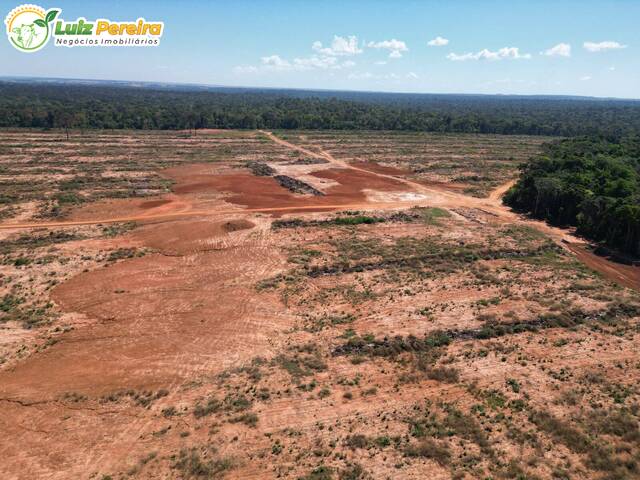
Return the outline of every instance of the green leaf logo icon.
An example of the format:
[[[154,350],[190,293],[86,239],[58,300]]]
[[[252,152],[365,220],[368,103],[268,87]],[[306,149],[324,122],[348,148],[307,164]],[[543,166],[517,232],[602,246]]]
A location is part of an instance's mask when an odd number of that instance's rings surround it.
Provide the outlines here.
[[[51,23],[49,22],[53,21],[60,11],[58,10],[51,10],[46,14],[45,21],[47,23]]]

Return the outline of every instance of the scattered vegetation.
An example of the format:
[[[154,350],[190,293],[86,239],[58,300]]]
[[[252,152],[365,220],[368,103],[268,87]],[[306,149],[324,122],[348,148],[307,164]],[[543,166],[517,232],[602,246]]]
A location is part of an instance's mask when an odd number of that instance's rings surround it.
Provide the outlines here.
[[[173,464],[173,468],[179,471],[183,478],[190,479],[215,479],[222,478],[225,473],[233,468],[233,462],[227,458],[220,459],[216,458],[207,458],[212,452],[206,451],[206,456],[196,448],[181,450],[175,459]]]

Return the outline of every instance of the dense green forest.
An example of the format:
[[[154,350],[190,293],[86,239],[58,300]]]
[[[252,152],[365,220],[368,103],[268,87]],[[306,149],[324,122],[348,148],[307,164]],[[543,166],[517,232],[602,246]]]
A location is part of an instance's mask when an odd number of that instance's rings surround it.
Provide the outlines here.
[[[360,129],[571,136],[587,134],[622,135],[640,131],[640,102],[632,100],[609,100],[575,97],[538,97],[463,95],[399,94],[384,93],[249,89],[154,85],[106,82],[85,85],[78,82],[53,82],[1,81],[0,86],[0,127],[141,129],[237,128],[242,129]]]
[[[578,233],[621,251],[640,256],[640,137],[632,136],[616,140],[597,137],[567,139],[546,145],[544,153],[523,165],[521,179],[505,196],[505,203],[517,209],[555,224],[577,226]]]

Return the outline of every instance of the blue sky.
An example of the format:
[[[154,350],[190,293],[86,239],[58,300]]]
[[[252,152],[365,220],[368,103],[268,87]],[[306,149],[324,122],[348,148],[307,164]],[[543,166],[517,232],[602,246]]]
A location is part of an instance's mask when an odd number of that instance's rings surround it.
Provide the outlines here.
[[[159,48],[66,48],[53,46],[52,42],[36,54],[23,54],[13,49],[7,41],[0,42],[0,76],[8,75],[197,83],[221,85],[448,93],[563,94],[640,98],[640,0],[598,1],[496,1],[382,1],[268,1],[141,1],[67,1],[35,2],[45,8],[62,7],[62,18],[68,21],[80,16],[125,21],[140,18],[165,21],[165,32]],[[19,3],[1,0],[3,17]]]

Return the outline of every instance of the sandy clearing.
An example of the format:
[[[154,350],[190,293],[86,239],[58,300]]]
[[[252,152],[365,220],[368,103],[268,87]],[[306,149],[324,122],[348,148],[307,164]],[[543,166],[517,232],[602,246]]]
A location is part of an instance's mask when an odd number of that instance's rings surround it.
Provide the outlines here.
[[[544,222],[525,218],[513,212],[502,204],[501,198],[516,181],[512,179],[493,190],[487,198],[469,197],[451,189],[432,184],[428,185],[400,177],[398,170],[380,166],[371,168],[367,162],[351,164],[336,158],[324,150],[314,151],[279,138],[271,132],[259,131],[276,144],[312,157],[327,161],[336,168],[323,168],[308,174],[314,177],[331,180],[339,185],[328,188],[325,196],[296,196],[285,190],[271,177],[256,177],[245,172],[235,172],[216,175],[212,173],[210,165],[195,165],[170,169],[162,173],[178,182],[173,193],[161,199],[138,201],[135,210],[136,214],[96,219],[99,212],[89,210],[78,214],[83,219],[58,222],[28,223],[0,223],[0,230],[14,231],[33,228],[58,228],[71,226],[139,221],[164,221],[181,218],[224,215],[241,212],[250,213],[267,213],[277,216],[288,213],[318,212],[345,209],[395,209],[416,206],[434,206],[451,209],[460,208],[475,208],[495,216],[500,222],[531,226],[549,236],[564,249],[573,253],[582,261],[608,278],[626,286],[636,286],[640,284],[640,267],[629,267],[615,263],[577,247],[586,243],[567,230],[551,226]],[[365,190],[396,191],[403,186],[425,196],[407,201],[371,202],[381,195],[366,195]],[[231,192],[227,202],[246,207],[242,209],[231,209],[218,205],[206,208],[198,208],[198,204],[188,195],[211,196],[220,195],[215,192]],[[125,200],[115,208],[120,210],[127,204]]]

